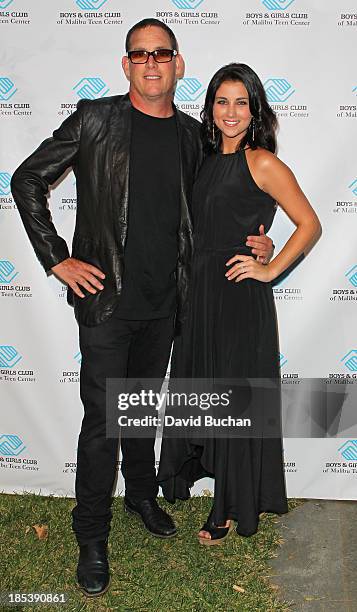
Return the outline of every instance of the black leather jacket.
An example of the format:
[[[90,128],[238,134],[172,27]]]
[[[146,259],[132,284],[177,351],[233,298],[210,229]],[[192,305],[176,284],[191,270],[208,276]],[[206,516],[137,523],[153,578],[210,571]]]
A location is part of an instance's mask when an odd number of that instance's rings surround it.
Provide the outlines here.
[[[55,265],[69,257],[68,245],[57,233],[51,219],[46,197],[49,186],[57,181],[67,168],[73,167],[77,184],[77,203],[76,222],[72,248],[72,256],[96,266],[106,274],[103,291],[80,298],[68,291],[68,302],[74,305],[77,320],[86,325],[97,325],[111,316],[118,302],[122,287],[124,250],[127,233],[128,217],[128,199],[131,123],[131,102],[128,94],[93,100],[80,100],[75,112],[65,120],[49,139],[45,140],[33,154],[20,165],[13,175],[11,186],[13,195],[29,238],[42,265],[47,272]],[[181,171],[181,215],[178,236],[177,283],[178,310],[176,320],[178,325],[185,318],[192,251],[192,222],[189,208],[193,183],[202,161],[202,154],[199,133],[199,122],[175,108],[178,131]]]

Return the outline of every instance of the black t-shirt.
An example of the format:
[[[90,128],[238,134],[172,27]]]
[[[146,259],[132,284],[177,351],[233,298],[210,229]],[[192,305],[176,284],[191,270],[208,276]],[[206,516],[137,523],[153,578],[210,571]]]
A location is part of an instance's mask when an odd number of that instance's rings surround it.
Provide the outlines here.
[[[180,219],[180,165],[177,129],[175,116],[167,118],[156,118],[132,108],[132,127],[130,153],[128,230],[124,256],[124,265],[123,286],[118,309],[119,316],[125,319],[136,320],[152,319],[170,316],[176,310],[176,267],[178,252],[178,231]]]

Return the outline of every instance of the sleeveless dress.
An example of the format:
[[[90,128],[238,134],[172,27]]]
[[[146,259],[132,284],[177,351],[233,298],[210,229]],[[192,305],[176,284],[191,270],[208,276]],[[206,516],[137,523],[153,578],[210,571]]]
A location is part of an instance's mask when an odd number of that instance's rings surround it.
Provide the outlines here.
[[[225,278],[226,262],[237,253],[251,255],[251,249],[245,245],[247,235],[258,235],[260,223],[268,231],[272,224],[276,208],[276,202],[258,187],[250,173],[244,149],[232,154],[215,153],[205,160],[193,190],[192,208],[194,227],[194,253],[192,265],[190,310],[181,334],[174,342],[171,370],[171,378],[257,378],[280,379],[276,314],[271,284],[249,279],[236,283]],[[213,522],[222,526],[228,518],[237,521],[237,533],[248,537],[257,531],[260,512],[287,513],[287,505],[283,467],[281,437],[256,437],[195,439],[191,438],[169,439],[164,433],[158,477],[164,496],[169,502],[190,497],[190,488],[196,480],[206,476],[214,476],[215,484]]]

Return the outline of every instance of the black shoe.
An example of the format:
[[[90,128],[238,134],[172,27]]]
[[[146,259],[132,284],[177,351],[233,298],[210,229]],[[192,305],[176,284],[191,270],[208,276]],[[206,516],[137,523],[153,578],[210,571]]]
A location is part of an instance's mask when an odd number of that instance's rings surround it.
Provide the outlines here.
[[[153,536],[163,538],[169,538],[175,536],[177,532],[176,527],[170,515],[167,514],[158,504],[155,498],[146,499],[139,502],[133,502],[126,497],[124,499],[124,508],[126,512],[134,514],[141,518],[145,527]]]
[[[78,585],[82,592],[88,597],[97,597],[102,595],[108,590],[110,578],[109,573],[109,566],[107,556],[107,541],[95,541],[84,545],[80,545],[80,549],[79,560],[77,568],[77,575]]]
[[[219,526],[215,525],[212,520],[213,510],[213,505],[206,521],[202,527],[201,527],[200,531],[205,531],[210,534],[210,538],[199,537],[200,544],[209,546],[214,545],[220,544],[226,539],[233,528],[233,522],[231,519],[229,527]]]

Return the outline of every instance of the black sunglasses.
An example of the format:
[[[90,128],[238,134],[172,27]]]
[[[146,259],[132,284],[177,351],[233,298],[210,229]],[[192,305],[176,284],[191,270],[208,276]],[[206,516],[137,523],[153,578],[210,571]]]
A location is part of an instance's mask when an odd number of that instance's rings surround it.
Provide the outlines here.
[[[150,56],[152,56],[157,63],[166,63],[172,61],[173,57],[177,55],[177,51],[170,49],[158,49],[151,52],[144,50],[136,50],[128,51],[127,55],[131,62],[135,64],[143,64],[147,63]]]

